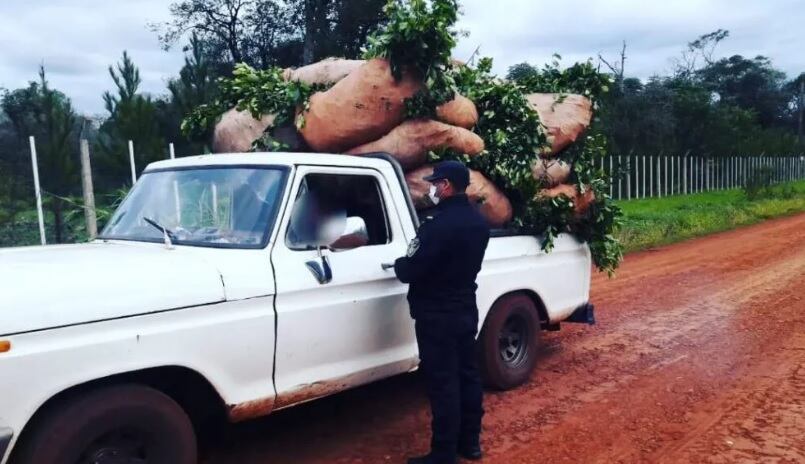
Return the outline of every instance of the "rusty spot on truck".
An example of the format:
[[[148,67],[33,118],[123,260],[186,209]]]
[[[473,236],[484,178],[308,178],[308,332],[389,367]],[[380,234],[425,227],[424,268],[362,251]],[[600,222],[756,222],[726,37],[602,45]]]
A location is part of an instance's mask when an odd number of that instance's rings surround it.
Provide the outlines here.
[[[230,422],[239,422],[267,415],[274,409],[275,401],[273,396],[271,397],[244,402],[229,406],[228,415]]]
[[[275,410],[310,401],[378,380],[402,372],[408,371],[418,363],[414,360],[380,368],[372,369],[325,381],[320,381],[297,386],[291,390],[278,395],[274,405]]]
[[[316,382],[299,386],[294,389],[279,396],[276,401],[275,408],[278,409],[320,398],[338,392],[345,390],[353,386],[344,380],[338,380],[336,381],[328,381]]]
[[[269,397],[241,403],[229,406],[228,416],[231,422],[238,422],[267,415],[274,411],[310,401],[365,384],[403,372],[410,372],[418,367],[418,359],[415,358],[379,368],[372,369],[325,381],[320,381],[307,384],[298,385],[287,391],[280,394],[276,397]]]

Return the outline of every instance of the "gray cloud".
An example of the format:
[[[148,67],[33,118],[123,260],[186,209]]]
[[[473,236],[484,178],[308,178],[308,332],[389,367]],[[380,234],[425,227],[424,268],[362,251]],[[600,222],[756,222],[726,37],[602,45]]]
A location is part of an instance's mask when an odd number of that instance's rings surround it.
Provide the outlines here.
[[[805,8],[800,0],[766,0],[762,2],[743,0],[675,0],[671,1],[629,0],[566,0],[561,3],[529,0],[466,1],[460,27],[471,32],[470,37],[461,40],[457,52],[458,57],[468,57],[476,47],[481,46],[481,55],[494,57],[496,61],[495,71],[502,73],[512,64],[525,61],[537,64],[548,62],[555,51],[563,55],[565,64],[595,56],[599,53],[614,59],[620,51],[622,39],[628,43],[627,74],[645,78],[657,73],[667,72],[671,68],[670,59],[678,56],[687,43],[702,34],[721,28],[731,30],[731,36],[718,51],[719,55],[743,54],[747,56],[764,55],[771,57],[777,65],[790,75],[805,71],[805,56],[801,51],[805,45],[801,25],[805,19]]]
[[[495,71],[503,74],[510,65],[524,61],[540,64],[550,61],[554,52],[562,54],[565,65],[602,54],[606,57],[615,59],[624,39],[628,44],[627,74],[644,78],[670,70],[672,58],[678,56],[686,43],[699,35],[721,28],[729,29],[732,37],[719,48],[719,55],[743,54],[747,56],[766,55],[792,77],[805,70],[805,42],[801,26],[805,21],[805,8],[800,0],[668,0],[659,2],[647,0],[565,0],[559,3],[540,0],[464,0],[460,28],[470,32],[470,37],[461,39],[455,55],[466,60],[479,45],[481,55],[495,57]],[[77,109],[90,114],[103,113],[102,92],[113,87],[106,68],[119,60],[123,50],[127,50],[140,68],[144,90],[153,94],[165,94],[165,80],[178,73],[183,61],[181,50],[163,51],[146,24],[168,20],[168,0],[0,0],[0,87],[18,88],[36,78],[38,66],[44,62],[51,83],[71,97]]]
[[[144,91],[155,94],[166,93],[165,82],[168,77],[177,74],[183,62],[182,52],[175,50],[167,52],[161,50],[155,34],[146,27],[146,23],[168,19],[168,4],[167,0],[90,0],[48,1],[44,0],[12,1],[0,1],[0,86],[11,88],[20,87],[37,78],[38,67],[44,63],[50,83],[71,97],[76,108],[81,111],[93,114],[103,112],[102,92],[114,88],[106,68],[120,60],[123,50],[127,50],[140,69]]]

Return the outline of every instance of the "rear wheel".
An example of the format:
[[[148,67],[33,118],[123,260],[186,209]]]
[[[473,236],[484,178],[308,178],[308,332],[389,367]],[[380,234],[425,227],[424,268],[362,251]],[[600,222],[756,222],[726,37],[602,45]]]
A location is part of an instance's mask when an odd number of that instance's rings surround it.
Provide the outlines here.
[[[481,370],[486,384],[493,388],[504,390],[513,388],[527,381],[536,365],[540,336],[540,322],[537,310],[533,302],[528,296],[521,294],[514,294],[503,297],[496,302],[486,319],[479,341]]]
[[[100,388],[70,399],[56,405],[37,420],[31,435],[24,437],[16,462],[24,464],[193,464],[197,462],[196,440],[190,420],[180,406],[172,399],[158,390],[142,385],[122,385]]]

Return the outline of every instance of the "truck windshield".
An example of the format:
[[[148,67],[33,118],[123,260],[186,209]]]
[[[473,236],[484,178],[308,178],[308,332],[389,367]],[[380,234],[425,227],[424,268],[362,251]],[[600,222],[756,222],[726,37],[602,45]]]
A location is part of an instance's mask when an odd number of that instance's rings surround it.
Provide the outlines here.
[[[116,211],[99,238],[106,239],[159,242],[163,240],[163,227],[174,244],[182,245],[243,248],[259,248],[264,246],[271,231],[285,180],[285,170],[281,168],[223,167],[156,171],[145,173]]]

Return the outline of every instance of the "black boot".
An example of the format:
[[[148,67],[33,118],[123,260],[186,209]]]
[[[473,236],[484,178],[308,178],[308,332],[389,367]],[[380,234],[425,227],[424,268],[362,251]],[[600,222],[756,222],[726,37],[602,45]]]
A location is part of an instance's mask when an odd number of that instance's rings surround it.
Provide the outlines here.
[[[451,460],[447,459],[448,460],[437,458],[433,454],[429,454],[424,456],[409,458],[407,462],[409,464],[454,464],[456,463],[455,459]]]
[[[460,446],[458,452],[460,456],[464,459],[468,460],[475,461],[482,459],[483,455],[480,445],[476,443],[477,444],[471,445],[466,445]]]

